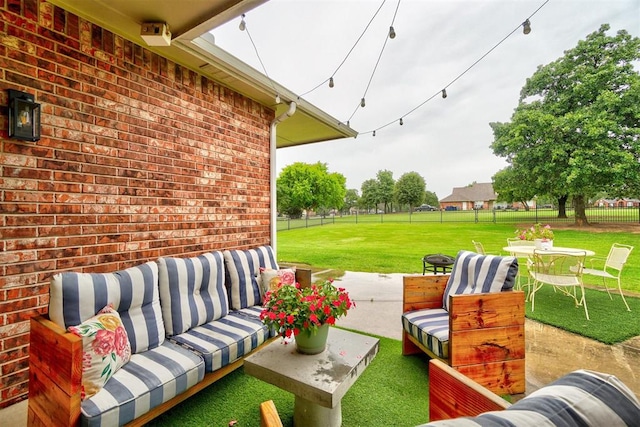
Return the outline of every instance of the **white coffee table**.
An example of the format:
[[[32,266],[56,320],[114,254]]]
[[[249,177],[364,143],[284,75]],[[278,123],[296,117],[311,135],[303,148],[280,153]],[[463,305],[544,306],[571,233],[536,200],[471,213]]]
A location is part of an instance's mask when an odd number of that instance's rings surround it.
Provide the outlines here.
[[[300,355],[295,348],[295,343],[285,344],[279,339],[272,342],[244,360],[244,369],[246,373],[294,394],[295,398],[294,413],[294,425],[301,427],[339,427],[342,421],[341,408],[341,399],[377,354],[380,340],[372,337],[332,327],[329,332],[326,351],[316,355]]]

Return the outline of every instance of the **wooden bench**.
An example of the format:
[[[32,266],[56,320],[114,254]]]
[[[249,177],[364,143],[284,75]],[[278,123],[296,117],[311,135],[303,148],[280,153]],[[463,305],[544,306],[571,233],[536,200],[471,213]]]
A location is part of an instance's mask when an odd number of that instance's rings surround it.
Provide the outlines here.
[[[437,356],[417,339],[403,329],[402,350],[404,355],[408,355],[423,352],[433,358],[440,360],[484,387],[500,395],[525,393],[525,335],[524,331],[525,311],[525,294],[521,291],[504,291],[493,293],[450,296],[449,313],[449,351],[446,359]],[[425,275],[403,276],[403,313],[416,310],[443,308],[443,296],[449,275]]]

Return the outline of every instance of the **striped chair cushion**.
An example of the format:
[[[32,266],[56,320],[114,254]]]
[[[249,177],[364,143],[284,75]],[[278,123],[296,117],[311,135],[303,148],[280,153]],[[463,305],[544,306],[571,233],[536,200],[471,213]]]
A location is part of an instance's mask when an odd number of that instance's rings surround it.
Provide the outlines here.
[[[160,345],[164,341],[165,331],[159,299],[158,284],[158,265],[154,262],[149,262],[144,264],[113,273],[81,273],[69,272],[54,275],[50,282],[50,292],[49,315],[52,321],[65,328],[78,325],[93,316],[104,307],[110,304],[118,311],[128,336],[133,354],[142,352]]]
[[[205,362],[206,372],[212,372],[231,363],[250,352],[268,339],[269,335],[267,329],[259,318],[244,312],[231,311],[227,316],[192,329],[182,334],[173,336],[172,341],[202,356]]]
[[[237,310],[255,305],[260,305],[262,301],[261,287],[259,282],[260,274],[260,268],[278,269],[273,250],[270,246],[262,246],[257,248],[248,250],[230,250],[224,251],[225,264],[227,275],[226,284],[229,289],[232,309]]]
[[[547,426],[570,427],[578,426],[591,427],[609,426],[607,427],[637,426],[640,422],[640,403],[632,391],[613,375],[584,370],[577,370],[563,377],[553,383],[538,390],[503,411],[488,412],[475,417],[466,417],[429,423],[425,426],[449,426],[453,427],[498,426],[530,427]]]
[[[180,334],[192,328],[222,317],[228,313],[228,298],[224,282],[224,265],[222,252],[217,251],[192,258],[162,258],[158,259],[159,273],[159,288],[162,311],[166,331],[168,335]]]
[[[447,311],[443,309],[424,309],[404,313],[402,316],[403,329],[436,355],[444,359],[448,358],[449,334],[449,315]]]
[[[148,412],[152,409],[178,395],[203,380],[205,371],[204,362],[201,358],[189,351],[166,340],[162,345],[146,352],[133,355],[130,361],[121,368],[105,385],[98,393],[81,403],[82,425],[93,427],[123,425]]]
[[[465,251],[460,251],[457,256],[444,292],[443,301],[443,307],[449,310],[449,296],[459,294],[470,294],[498,292],[513,288],[518,270],[518,262],[516,257],[512,256],[481,255],[473,252]]]

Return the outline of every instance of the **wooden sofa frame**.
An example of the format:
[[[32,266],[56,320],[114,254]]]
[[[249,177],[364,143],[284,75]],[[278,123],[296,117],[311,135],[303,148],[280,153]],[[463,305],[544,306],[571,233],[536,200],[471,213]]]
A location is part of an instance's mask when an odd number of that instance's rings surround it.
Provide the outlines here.
[[[44,427],[57,426],[79,426],[81,411],[82,355],[82,338],[66,331],[45,316],[38,316],[31,319],[30,326],[28,420],[28,426]],[[127,424],[127,426],[142,426],[166,411],[243,365],[244,357],[215,371],[206,374],[202,381],[166,402],[156,407]],[[309,286],[311,282],[311,269],[296,268],[296,280],[303,286]],[[259,349],[276,338],[271,338],[251,353]]]
[[[486,412],[503,410],[511,406],[509,402],[462,374],[438,359],[432,359],[429,363],[429,422],[434,421],[464,417],[474,417]]]
[[[449,309],[449,350],[447,360],[439,357],[403,329],[402,350],[404,355],[416,354],[422,351],[432,358],[440,360],[480,385],[499,395],[525,393],[525,335],[524,331],[525,309],[525,296],[523,291],[506,291],[496,293],[459,295],[450,296]],[[442,308],[444,290],[450,274],[403,276],[403,313],[414,310]]]

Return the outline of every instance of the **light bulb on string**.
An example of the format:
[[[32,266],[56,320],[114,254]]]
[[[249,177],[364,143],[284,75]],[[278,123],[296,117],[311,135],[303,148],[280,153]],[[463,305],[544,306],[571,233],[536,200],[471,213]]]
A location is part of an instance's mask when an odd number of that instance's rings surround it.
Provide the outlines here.
[[[365,105],[365,100],[364,96],[361,100],[360,106],[363,108],[364,108],[366,104]]]
[[[377,136],[376,135],[376,131],[374,129],[373,133],[373,137]]]
[[[390,26],[389,33],[389,37],[390,39],[394,39],[396,37],[396,33],[393,26]]]
[[[443,100],[445,98],[447,98],[447,94],[446,89],[442,89],[442,96]]]
[[[403,123],[403,119],[401,117],[399,120],[399,123],[402,127]]]
[[[245,14],[242,14],[241,22],[240,22],[239,26],[239,30],[241,31],[245,31],[246,27],[246,23],[244,19],[245,18]]]
[[[334,81],[333,77],[330,77],[329,82],[329,87],[332,88],[334,87]]]
[[[276,104],[280,104],[281,102],[281,100],[279,94],[276,94],[275,99]]]
[[[531,32],[531,27],[529,19],[527,19],[523,22],[522,27],[523,25],[523,34],[527,35],[528,34]]]

